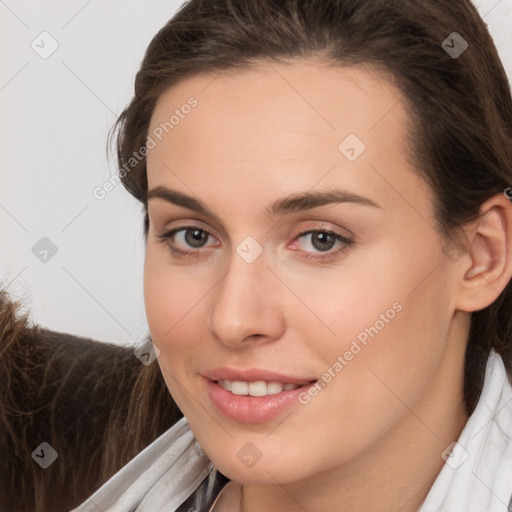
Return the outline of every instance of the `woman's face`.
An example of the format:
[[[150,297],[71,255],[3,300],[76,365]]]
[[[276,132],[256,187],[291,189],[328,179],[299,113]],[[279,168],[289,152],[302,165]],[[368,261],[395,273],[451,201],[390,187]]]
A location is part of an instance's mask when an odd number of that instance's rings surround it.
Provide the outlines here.
[[[428,423],[435,402],[439,410],[461,394],[462,359],[467,323],[456,321],[454,263],[443,254],[440,235],[433,229],[432,194],[408,161],[407,116],[400,92],[383,77],[363,67],[333,68],[316,61],[295,61],[291,64],[262,64],[249,70],[197,76],[184,80],[160,96],[151,120],[148,158],[149,220],[144,283],[146,312],[152,339],[160,351],[158,362],[169,389],[208,456],[223,473],[242,483],[291,482],[349,465],[391,444],[401,458],[398,432],[414,431],[418,440],[432,436],[436,426]]]

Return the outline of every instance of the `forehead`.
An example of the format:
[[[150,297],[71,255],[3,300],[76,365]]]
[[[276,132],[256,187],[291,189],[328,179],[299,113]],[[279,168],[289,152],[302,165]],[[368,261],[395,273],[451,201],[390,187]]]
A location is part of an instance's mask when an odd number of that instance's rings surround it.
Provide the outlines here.
[[[403,95],[388,77],[370,66],[331,66],[319,60],[302,60],[285,63],[263,62],[250,68],[197,75],[185,79],[163,93],[157,101],[150,123],[149,136],[160,129],[162,140],[155,139],[156,145],[148,154],[148,179],[150,186],[166,183],[178,183],[177,177],[186,178],[186,182],[193,190],[208,195],[210,180],[226,180],[232,193],[246,191],[249,182],[255,191],[273,186],[277,193],[291,192],[290,187],[308,189],[321,181],[326,187],[343,185],[355,191],[367,190],[369,196],[377,197],[391,183],[404,187],[404,193],[424,196],[425,189],[419,182],[409,163],[410,145],[408,134],[409,120]],[[193,108],[183,108],[192,97],[198,102]],[[174,113],[176,119],[171,128],[168,121]]]
[[[406,119],[401,92],[381,73],[370,67],[361,65],[348,67],[330,66],[321,60],[298,60],[285,63],[262,62],[247,69],[238,69],[197,75],[184,79],[161,95],[154,108],[149,132],[168,121],[175,109],[179,110],[192,95],[197,99],[198,104],[191,113],[192,122],[181,122],[172,129],[176,146],[193,128],[194,136],[219,139],[223,136],[235,136],[241,130],[245,136],[257,135],[262,139],[267,132],[267,152],[276,148],[296,150],[302,146],[297,137],[299,133],[317,143],[323,140],[327,143],[347,133],[357,133],[363,138],[385,118],[397,130]],[[294,128],[292,136],[288,138],[284,131],[276,141],[275,136],[279,128]],[[251,144],[249,140],[246,145],[237,148],[245,154]],[[193,123],[194,118],[199,118],[201,123]]]

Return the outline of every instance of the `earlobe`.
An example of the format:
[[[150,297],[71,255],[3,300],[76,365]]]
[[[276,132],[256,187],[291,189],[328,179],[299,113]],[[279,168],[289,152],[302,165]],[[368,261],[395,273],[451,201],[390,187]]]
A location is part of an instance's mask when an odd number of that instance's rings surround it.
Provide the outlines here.
[[[491,304],[499,296],[510,280],[512,275],[512,202],[503,194],[497,194],[483,204],[480,211],[480,217],[468,227],[468,238],[470,242],[467,255],[458,262],[462,274],[456,306],[459,310],[470,312],[483,309]]]

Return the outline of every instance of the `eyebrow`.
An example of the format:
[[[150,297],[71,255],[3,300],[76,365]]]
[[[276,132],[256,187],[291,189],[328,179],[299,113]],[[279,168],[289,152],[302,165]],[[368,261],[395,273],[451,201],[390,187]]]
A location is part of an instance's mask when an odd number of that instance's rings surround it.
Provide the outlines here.
[[[299,211],[307,210],[331,204],[350,203],[377,208],[382,207],[370,199],[348,191],[336,189],[326,191],[310,191],[294,194],[280,199],[273,203],[271,207],[266,209],[267,215],[271,217]],[[181,206],[199,213],[219,219],[216,214],[197,199],[176,190],[170,189],[164,186],[158,186],[148,191],[147,200],[158,198],[175,205]]]

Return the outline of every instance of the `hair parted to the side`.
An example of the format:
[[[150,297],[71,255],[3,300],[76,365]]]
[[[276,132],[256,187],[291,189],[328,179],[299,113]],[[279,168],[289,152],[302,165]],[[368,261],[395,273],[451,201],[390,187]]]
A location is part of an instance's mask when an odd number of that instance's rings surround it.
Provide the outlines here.
[[[403,93],[411,124],[410,149],[415,168],[433,190],[436,227],[445,240],[461,248],[461,226],[478,218],[481,205],[492,196],[504,192],[512,183],[512,101],[507,77],[490,34],[473,4],[467,0],[239,0],[192,0],[185,3],[174,16],[155,36],[148,47],[135,80],[135,95],[112,129],[110,141],[115,141],[118,167],[126,169],[129,159],[146,144],[149,124],[156,101],[163,92],[187,77],[203,73],[246,68],[257,62],[293,62],[294,58],[316,58],[340,66],[364,64],[386,73]],[[464,400],[469,414],[473,411],[481,392],[487,357],[492,347],[501,355],[510,377],[512,373],[512,281],[495,302],[485,309],[473,313],[465,365]],[[123,186],[143,204],[146,240],[148,230],[146,157],[120,174]],[[455,30],[468,42],[469,48],[458,58],[452,58],[440,45]]]

